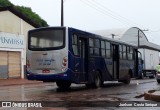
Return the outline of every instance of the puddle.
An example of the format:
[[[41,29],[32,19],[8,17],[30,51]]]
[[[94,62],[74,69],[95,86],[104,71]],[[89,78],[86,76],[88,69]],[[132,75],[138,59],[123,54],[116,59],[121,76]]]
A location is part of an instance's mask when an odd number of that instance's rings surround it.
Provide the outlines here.
[[[145,92],[144,94],[141,94],[134,97],[135,98],[141,98],[145,96]],[[149,94],[156,92],[158,90],[149,90],[148,93],[151,93]]]
[[[140,94],[140,95],[133,97],[136,98],[140,98],[144,97],[144,94]]]
[[[153,93],[157,91],[158,90],[149,90],[148,93]]]

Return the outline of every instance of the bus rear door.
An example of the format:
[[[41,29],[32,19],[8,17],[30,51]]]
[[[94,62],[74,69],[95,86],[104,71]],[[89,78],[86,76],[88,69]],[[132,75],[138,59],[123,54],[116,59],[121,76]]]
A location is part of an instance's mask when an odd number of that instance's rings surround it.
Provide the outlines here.
[[[88,73],[87,71],[88,69],[87,70],[88,64],[88,52],[87,43],[87,39],[82,37],[79,37],[79,45],[80,59],[80,73],[81,71],[80,76],[80,81],[82,82],[86,82],[88,78],[87,72]]]
[[[119,77],[119,56],[118,45],[116,45],[112,44],[112,48],[113,62],[113,71],[112,76],[113,74],[113,79],[118,79]]]

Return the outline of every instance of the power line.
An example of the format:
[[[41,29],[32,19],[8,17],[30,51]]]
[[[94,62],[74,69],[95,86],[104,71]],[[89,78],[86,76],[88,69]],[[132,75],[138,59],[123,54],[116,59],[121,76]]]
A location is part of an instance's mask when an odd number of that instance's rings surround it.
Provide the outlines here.
[[[93,1],[92,2],[88,0],[87,0],[88,2],[101,10],[102,10],[110,15],[115,17],[120,20],[121,20],[126,23],[130,25],[130,22],[127,21],[113,14],[113,12],[111,12],[111,11],[107,9],[103,6],[97,2]]]
[[[140,25],[124,17],[113,11],[108,8],[104,5],[101,4],[95,0],[92,0],[94,3],[103,8],[110,13],[116,16],[122,20],[126,20],[127,22],[135,25]],[[143,27],[143,26],[142,25],[142,27]]]
[[[85,1],[81,0],[79,0],[88,6],[94,9],[104,15],[105,15],[109,16],[118,21],[122,23],[123,25],[128,25],[126,26],[130,25],[124,21],[123,22],[123,23],[122,22],[122,21],[121,21],[116,17],[112,15],[105,12],[105,10],[98,8],[94,6],[93,6],[92,2],[91,4],[86,0]]]
[[[137,26],[139,24],[135,23],[134,23],[127,19],[117,14],[109,9],[105,6],[99,3],[94,0],[92,0],[92,2],[88,0],[83,1],[85,0],[83,0],[79,0],[90,7],[103,14],[107,16],[109,16],[114,19],[120,22],[124,25],[128,26],[132,26],[133,28],[133,24]]]

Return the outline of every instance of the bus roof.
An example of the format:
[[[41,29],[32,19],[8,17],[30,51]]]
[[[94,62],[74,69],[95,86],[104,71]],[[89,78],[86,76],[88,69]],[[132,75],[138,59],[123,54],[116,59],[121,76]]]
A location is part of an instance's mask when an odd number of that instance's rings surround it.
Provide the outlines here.
[[[121,40],[114,39],[106,37],[96,34],[89,32],[81,30],[75,28],[69,27],[67,27],[65,28],[69,28],[73,30],[79,31],[80,33],[89,34],[90,34],[92,38],[98,38],[110,41],[115,44],[124,44],[130,46],[131,46],[138,49],[137,45],[131,43],[125,42]]]
[[[100,35],[85,31],[81,30],[71,27],[66,27],[56,26],[54,27],[43,27],[30,30],[31,31],[44,29],[51,28],[65,28],[69,29],[74,30],[82,34],[87,34],[92,38],[97,38],[106,40],[110,41],[115,44],[124,44],[130,46],[131,46],[138,49],[138,47],[134,44],[126,42],[119,40],[113,39],[106,37]]]

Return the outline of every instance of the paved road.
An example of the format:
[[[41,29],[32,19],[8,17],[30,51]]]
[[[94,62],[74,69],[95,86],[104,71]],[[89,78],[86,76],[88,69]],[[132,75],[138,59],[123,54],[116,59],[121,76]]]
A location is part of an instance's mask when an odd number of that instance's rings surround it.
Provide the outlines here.
[[[73,84],[70,90],[65,91],[57,89],[57,87],[55,83],[43,83],[28,85],[22,85],[6,86],[0,87],[0,100],[3,101],[54,101],[51,103],[60,102],[67,102],[69,103],[74,102],[75,106],[79,106],[81,102],[82,105],[86,104],[91,104],[85,102],[88,101],[94,104],[98,102],[107,102],[113,105],[112,101],[127,101],[125,102],[132,101],[128,103],[145,101],[143,95],[144,93],[152,90],[153,91],[160,91],[160,84],[157,84],[156,80],[154,79],[144,79],[142,80],[132,80],[130,85],[126,85],[122,83],[112,82],[105,82],[105,86],[103,88],[95,89],[88,89],[83,85],[77,85]],[[94,105],[86,105],[90,107],[77,108],[75,109],[82,110],[80,109],[91,110],[89,109],[95,110],[100,109],[98,110],[108,109],[115,110],[113,109],[124,110],[124,109],[128,110],[127,107],[123,108],[119,107],[111,107],[111,108],[104,105],[103,107],[99,106],[95,108],[91,107]],[[133,109],[135,110],[139,109],[144,110],[142,109],[148,110],[149,108],[144,107],[137,108],[130,107],[131,110]],[[62,108],[55,108],[58,109],[70,110],[74,110],[75,108],[64,107]],[[154,108],[150,108],[151,109],[156,109],[158,110],[160,107],[156,107]]]

